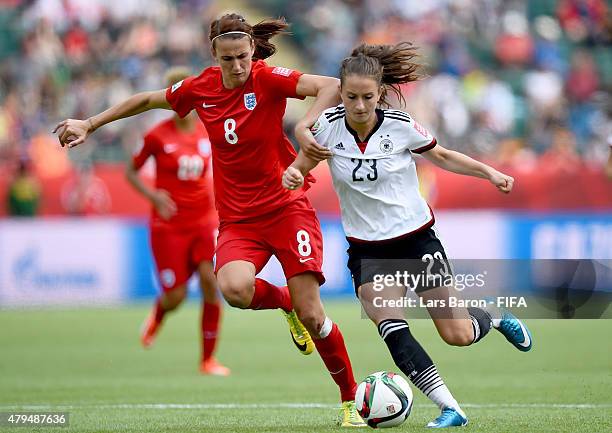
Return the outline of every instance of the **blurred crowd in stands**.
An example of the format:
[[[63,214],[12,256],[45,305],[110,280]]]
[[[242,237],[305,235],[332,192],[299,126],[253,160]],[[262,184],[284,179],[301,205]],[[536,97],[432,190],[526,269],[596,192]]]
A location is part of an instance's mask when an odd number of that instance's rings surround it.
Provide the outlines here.
[[[358,42],[387,43],[408,40],[420,48],[426,79],[420,83],[406,87],[407,111],[434,131],[441,144],[478,156],[487,156],[527,164],[538,154],[562,152],[569,158],[580,157],[587,160],[602,161],[607,158],[607,138],[612,135],[612,103],[610,99],[612,84],[612,12],[604,0],[436,0],[424,1],[402,0],[311,0],[297,1],[267,0],[268,10],[281,12],[292,22],[296,40],[311,57],[314,71],[324,74],[337,75],[338,59],[345,57]]]
[[[608,156],[612,125],[612,11],[605,0],[255,0],[247,3],[262,16],[284,16],[291,22],[293,35],[289,40],[309,65],[307,72],[337,76],[339,62],[360,42],[391,43],[407,39],[419,47],[422,56],[424,80],[404,87],[408,112],[429,128],[445,146],[505,164],[528,167],[541,157],[562,168],[578,161],[603,165]],[[212,63],[206,36],[210,19],[231,7],[233,2],[204,0],[0,0],[0,164],[10,161],[17,172],[34,165],[39,176],[53,175],[72,165],[65,153],[58,149],[50,132],[58,121],[67,117],[85,118],[136,92],[161,88],[163,73],[168,65],[185,64],[197,71]],[[70,158],[80,161],[118,161],[136,144],[143,129],[157,119],[159,114],[106,126],[92,137],[97,145],[71,151]]]

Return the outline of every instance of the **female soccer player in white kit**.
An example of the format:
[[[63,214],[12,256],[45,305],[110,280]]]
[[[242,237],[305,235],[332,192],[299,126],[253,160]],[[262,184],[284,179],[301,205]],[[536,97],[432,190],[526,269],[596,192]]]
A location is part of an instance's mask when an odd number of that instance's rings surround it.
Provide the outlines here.
[[[467,425],[467,417],[444,383],[430,357],[411,334],[402,308],[381,306],[380,298],[388,300],[401,299],[406,293],[406,287],[399,284],[375,288],[376,275],[388,275],[408,267],[411,273],[445,277],[452,273],[443,247],[434,230],[434,214],[418,191],[418,182],[413,154],[419,154],[438,166],[453,172],[487,179],[502,192],[510,193],[514,179],[459,152],[444,149],[429,132],[403,111],[378,108],[379,104],[386,104],[387,89],[392,89],[403,100],[396,85],[416,80],[419,65],[413,61],[416,54],[411,44],[405,42],[395,45],[360,45],[342,63],[340,72],[342,105],[326,110],[318,119],[304,118],[295,130],[302,147],[314,146],[313,139],[334,154],[328,161],[335,189],[340,199],[343,226],[350,246],[348,266],[352,274],[356,291],[364,310],[376,325],[396,364],[418,389],[438,405],[443,413],[427,426],[438,428]],[[518,350],[527,351],[531,349],[531,336],[524,324],[510,313],[476,308],[447,308],[427,308],[442,339],[449,344],[459,346],[471,345],[484,337],[492,327],[496,327]],[[303,179],[318,162],[300,152],[296,160],[284,173],[283,184],[288,190],[302,186]],[[429,285],[422,281],[412,288],[425,302],[449,299],[449,287]],[[311,124],[310,133],[304,129]]]

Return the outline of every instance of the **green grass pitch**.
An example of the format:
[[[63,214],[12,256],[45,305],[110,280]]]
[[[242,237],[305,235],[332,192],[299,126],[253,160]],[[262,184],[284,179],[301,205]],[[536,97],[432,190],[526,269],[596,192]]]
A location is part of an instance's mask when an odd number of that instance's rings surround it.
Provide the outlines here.
[[[194,301],[169,317],[154,348],[145,352],[138,343],[138,329],[149,309],[146,305],[109,309],[84,309],[41,311],[0,311],[0,411],[32,409],[70,411],[70,428],[30,430],[0,427],[0,431],[125,432],[320,432],[341,431],[334,424],[338,394],[318,355],[303,356],[293,347],[282,315],[276,311],[254,312],[226,308],[218,358],[232,368],[233,376],[226,378],[200,376],[198,372],[198,307]],[[410,328],[431,354],[446,382],[468,414],[471,423],[462,432],[612,432],[612,321],[528,320],[534,337],[534,350],[526,354],[513,349],[496,331],[472,348],[447,347],[437,335],[430,320],[414,320]],[[342,328],[358,381],[375,370],[396,370],[372,323],[361,319],[357,302],[327,302],[327,312]],[[424,427],[439,411],[417,391],[413,413],[403,425],[390,431],[427,431]]]

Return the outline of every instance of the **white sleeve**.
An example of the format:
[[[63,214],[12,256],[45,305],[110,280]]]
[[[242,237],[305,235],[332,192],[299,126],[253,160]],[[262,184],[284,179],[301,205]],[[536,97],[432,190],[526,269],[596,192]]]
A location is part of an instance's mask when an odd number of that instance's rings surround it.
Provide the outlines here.
[[[324,147],[329,148],[331,144],[330,138],[332,129],[330,123],[325,115],[325,112],[323,112],[315,123],[310,129],[314,137],[318,144]]]
[[[436,140],[430,132],[413,119],[411,120],[413,121],[407,124],[408,142],[408,148],[411,152],[419,154],[426,152],[436,146],[437,142]]]

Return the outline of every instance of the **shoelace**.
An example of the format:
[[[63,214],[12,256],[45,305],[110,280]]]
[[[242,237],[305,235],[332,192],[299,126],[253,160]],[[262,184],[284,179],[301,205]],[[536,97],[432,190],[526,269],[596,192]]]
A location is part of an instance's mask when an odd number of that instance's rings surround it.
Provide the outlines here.
[[[359,423],[362,421],[358,418],[357,414],[356,405],[354,402],[349,402],[346,406],[349,412],[349,419],[351,423]]]

